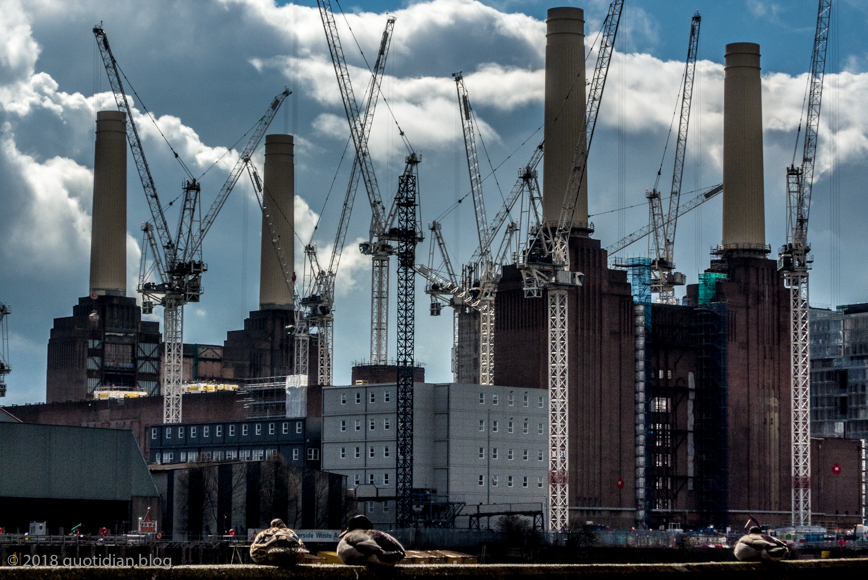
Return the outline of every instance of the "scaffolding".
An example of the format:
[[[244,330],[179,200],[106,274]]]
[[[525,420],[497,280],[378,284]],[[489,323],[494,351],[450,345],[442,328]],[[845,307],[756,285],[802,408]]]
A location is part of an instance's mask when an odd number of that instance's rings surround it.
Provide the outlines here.
[[[291,375],[253,379],[245,382],[238,388],[238,393],[242,398],[248,419],[269,419],[306,416],[306,376]]]
[[[695,485],[701,526],[720,526],[725,524],[728,511],[728,454],[726,442],[728,438],[726,366],[727,356],[727,309],[725,303],[709,303],[695,309],[692,331],[697,348],[697,376],[695,409],[696,467]]]

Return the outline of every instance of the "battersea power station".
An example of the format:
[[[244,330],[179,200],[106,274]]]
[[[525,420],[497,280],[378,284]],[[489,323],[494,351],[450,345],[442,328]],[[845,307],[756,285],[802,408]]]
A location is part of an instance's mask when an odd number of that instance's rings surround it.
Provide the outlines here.
[[[482,506],[536,505],[550,530],[593,524],[618,529],[741,528],[751,515],[773,527],[793,523],[794,495],[809,490],[814,525],[851,526],[864,520],[865,501],[865,440],[809,437],[810,476],[798,476],[794,470],[791,297],[765,235],[761,45],[742,41],[710,49],[724,56],[722,239],[682,300],[657,300],[652,291],[652,258],[614,262],[589,221],[589,177],[594,175],[593,155],[572,197],[565,200],[587,137],[589,112],[599,107],[602,90],[587,67],[584,10],[561,6],[548,10],[545,73],[545,128],[540,229],[558,229],[564,207],[575,207],[568,238],[568,266],[557,271],[557,281],[529,291],[527,258],[511,260],[492,279],[488,305],[476,310],[462,291],[454,291],[453,383],[427,383],[421,366],[412,361],[412,493],[430,504],[423,513],[452,514],[435,525],[449,527],[477,520]],[[277,224],[263,222],[259,308],[215,345],[183,345],[184,390],[176,421],[164,413],[167,331],[144,313],[126,287],[125,242],[128,119],[122,111],[97,113],[90,287],[67,318],[56,318],[48,345],[47,403],[3,408],[21,422],[131,430],[163,495],[161,526],[182,530],[173,471],[202,463],[257,463],[279,454],[292,467],[328,472],[331,501],[347,489],[375,524],[394,524],[399,493],[401,429],[408,429],[398,404],[403,367],[374,357],[353,367],[351,385],[333,385],[330,289],[315,297],[295,297],[287,273],[294,271],[294,136],[265,135],[264,184]],[[284,513],[241,510],[218,480],[216,523],[253,528]],[[301,350],[296,334],[305,326],[301,308],[316,304],[309,325],[322,324]],[[271,242],[277,237],[287,244],[283,266]],[[555,503],[562,502],[564,521],[552,523]],[[338,527],[340,515],[331,514],[328,525]],[[507,506],[492,513],[514,513]]]

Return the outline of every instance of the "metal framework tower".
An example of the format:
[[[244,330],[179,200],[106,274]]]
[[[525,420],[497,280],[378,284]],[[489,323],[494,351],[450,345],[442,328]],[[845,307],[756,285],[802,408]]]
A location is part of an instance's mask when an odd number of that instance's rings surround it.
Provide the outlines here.
[[[810,452],[810,363],[809,356],[810,338],[809,315],[809,246],[807,234],[817,142],[832,0],[820,0],[811,61],[802,163],[799,167],[791,166],[787,169],[787,242],[780,250],[778,267],[783,273],[785,286],[790,290],[791,319],[790,324],[791,337],[792,455],[792,525],[798,528],[811,525]]]
[[[5,379],[6,375],[10,373],[11,369],[9,361],[8,342],[8,322],[6,317],[10,312],[9,308],[5,303],[0,303],[0,397],[6,396],[6,384]]]
[[[412,491],[413,483],[413,399],[415,300],[415,250],[419,235],[418,214],[417,167],[420,157],[414,153],[407,158],[405,172],[400,176],[397,196],[399,241],[397,251],[398,262],[397,363],[397,441],[398,451],[396,459],[397,486],[396,490],[397,502],[396,516],[398,527],[408,527],[413,519]]]
[[[183,308],[186,303],[199,301],[202,292],[201,276],[208,269],[202,258],[202,242],[281,105],[290,92],[286,89],[272,100],[265,114],[260,119],[239,159],[204,217],[200,215],[200,186],[181,162],[189,177],[186,183],[176,232],[174,236],[170,230],[153,181],[121,79],[119,69],[102,26],[94,26],[93,31],[112,89],[118,109],[125,113],[127,136],[151,212],[153,223],[147,222],[143,225],[143,239],[138,290],[143,296],[143,312],[151,313],[156,302],[164,307],[165,358],[162,387],[164,399],[164,423],[176,423],[181,421],[183,349]],[[151,274],[157,275],[158,282],[148,281]],[[147,267],[149,250],[154,264]],[[154,236],[155,230],[160,244]]]
[[[691,107],[701,19],[698,10],[691,20],[688,53],[685,65],[680,113],[680,119],[676,145],[672,182],[668,211],[664,220],[661,197],[656,185],[648,195],[650,208],[649,212],[654,234],[651,238],[651,254],[653,261],[651,291],[658,294],[658,303],[676,304],[674,285],[684,285],[685,279],[683,274],[674,271],[674,243],[679,207]],[[657,182],[661,178],[658,171]]]

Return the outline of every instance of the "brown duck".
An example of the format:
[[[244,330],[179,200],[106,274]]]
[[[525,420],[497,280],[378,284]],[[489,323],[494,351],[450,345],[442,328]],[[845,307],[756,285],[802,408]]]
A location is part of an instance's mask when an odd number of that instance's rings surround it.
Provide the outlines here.
[[[373,525],[365,515],[357,515],[351,519],[346,530],[341,533],[337,551],[339,557],[344,564],[351,565],[362,565],[370,567],[392,567],[405,557],[405,550],[398,540],[384,532],[373,529]]]
[[[259,564],[283,567],[293,566],[305,559],[309,552],[305,548],[303,543],[293,530],[287,527],[282,520],[277,518],[272,520],[269,528],[259,533],[250,548],[251,557],[254,563]]]

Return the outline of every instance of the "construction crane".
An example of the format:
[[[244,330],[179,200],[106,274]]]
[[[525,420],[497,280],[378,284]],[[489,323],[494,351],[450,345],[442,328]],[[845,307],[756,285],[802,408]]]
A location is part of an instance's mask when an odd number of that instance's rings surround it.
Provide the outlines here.
[[[419,204],[418,179],[417,169],[421,158],[414,152],[406,158],[405,170],[400,177],[396,198],[397,208],[397,256],[398,260],[397,279],[398,304],[397,313],[397,439],[396,476],[396,522],[398,527],[410,527],[414,517],[412,497],[413,479],[413,432],[414,337],[415,321],[415,248],[422,236],[417,208]]]
[[[798,529],[811,525],[810,408],[810,375],[809,290],[810,246],[807,239],[808,224],[817,145],[817,140],[829,31],[832,0],[820,0],[811,60],[802,163],[797,168],[794,162],[787,170],[787,242],[780,250],[777,268],[782,272],[785,286],[790,290],[791,371],[792,427],[792,525]]]
[[[587,108],[575,149],[573,164],[556,229],[541,220],[531,230],[517,265],[522,275],[525,295],[529,297],[540,296],[544,288],[547,296],[548,330],[549,345],[548,376],[550,422],[549,439],[549,527],[555,531],[565,530],[568,525],[569,493],[569,475],[568,390],[569,384],[568,345],[568,288],[582,285],[583,274],[569,271],[568,239],[572,230],[578,192],[585,177],[587,157],[590,148],[623,7],[623,0],[613,0],[602,27],[601,42],[593,76],[588,93]],[[590,229],[588,223],[581,226]]]
[[[177,229],[174,236],[170,230],[149,169],[131,110],[121,80],[118,66],[103,28],[99,24],[93,30],[113,92],[118,109],[125,113],[127,136],[151,212],[153,223],[147,221],[143,226],[143,241],[138,290],[143,296],[142,313],[151,313],[157,304],[164,307],[164,335],[165,351],[162,382],[164,402],[164,423],[180,423],[182,416],[183,325],[184,304],[198,302],[202,293],[201,276],[208,269],[202,258],[202,242],[283,101],[291,93],[286,89],[272,100],[265,114],[260,120],[241,156],[204,217],[200,213],[200,184],[192,177],[186,181]],[[157,282],[148,281],[153,275],[157,278]],[[148,254],[154,262],[148,265]]]
[[[361,253],[372,256],[371,329],[370,360],[373,364],[386,364],[388,348],[388,304],[389,282],[389,257],[395,253],[393,242],[399,241],[394,228],[397,210],[395,199],[387,213],[379,191],[372,161],[367,153],[366,142],[363,135],[363,121],[355,98],[349,73],[340,40],[330,0],[317,0],[346,115],[350,126],[351,137],[359,157],[359,167],[367,192],[372,213],[368,242],[360,244]],[[405,143],[410,151],[406,138]]]
[[[658,303],[669,304],[676,304],[674,287],[686,283],[684,274],[674,271],[674,244],[678,213],[691,107],[701,19],[698,10],[691,20],[688,51],[683,79],[683,91],[681,97],[680,119],[676,145],[669,205],[665,220],[664,219],[661,195],[657,188],[660,177],[659,169],[654,187],[647,195],[649,203],[649,215],[653,234],[650,239],[651,271],[651,292],[658,295]]]
[[[9,362],[8,341],[8,322],[6,317],[10,314],[10,310],[7,304],[0,303],[0,397],[6,396],[6,385],[5,378],[11,371],[11,367]]]
[[[329,263],[327,269],[320,268],[316,253],[316,246],[309,244],[304,249],[313,271],[312,289],[300,301],[298,312],[307,319],[307,324],[297,321],[296,341],[307,339],[298,330],[299,322],[310,330],[316,327],[318,339],[317,372],[318,385],[332,385],[333,367],[333,330],[334,318],[333,314],[335,282],[361,173],[362,160],[369,158],[367,146],[390,46],[396,17],[389,16],[382,37],[371,79],[363,104],[364,112],[361,116],[360,146],[356,152]]]

